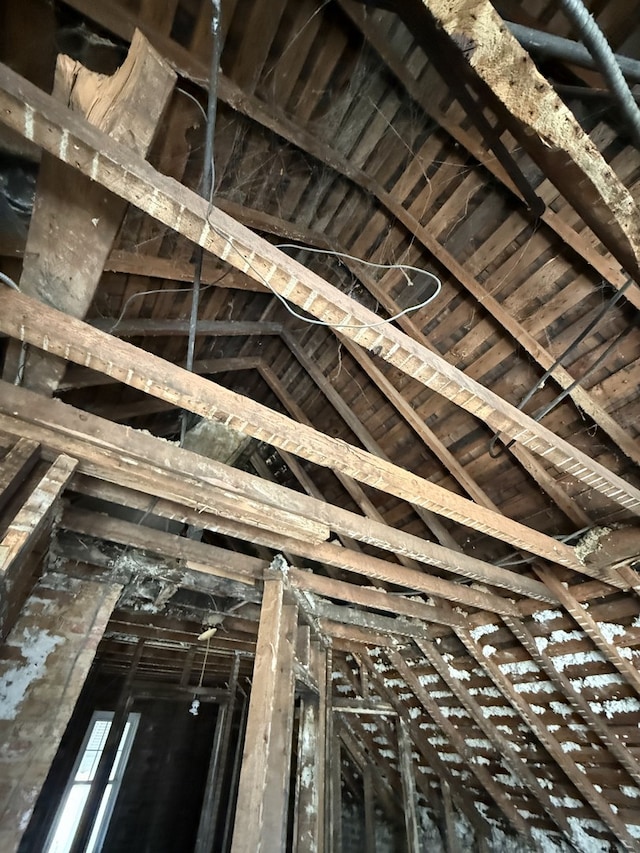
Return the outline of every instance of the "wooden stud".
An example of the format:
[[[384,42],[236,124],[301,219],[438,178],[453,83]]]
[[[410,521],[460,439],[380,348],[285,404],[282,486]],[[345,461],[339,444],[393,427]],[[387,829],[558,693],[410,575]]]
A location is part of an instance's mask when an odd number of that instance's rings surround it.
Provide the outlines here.
[[[236,808],[236,818],[231,853],[284,853],[286,846],[289,779],[294,703],[294,637],[297,620],[297,607],[284,603],[284,582],[281,575],[266,575],[257,643],[249,711]]]

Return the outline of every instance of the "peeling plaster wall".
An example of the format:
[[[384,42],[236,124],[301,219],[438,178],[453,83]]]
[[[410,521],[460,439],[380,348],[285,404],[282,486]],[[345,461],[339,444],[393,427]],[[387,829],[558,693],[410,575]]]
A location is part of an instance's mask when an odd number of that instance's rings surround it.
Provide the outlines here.
[[[0,850],[5,853],[16,850],[29,821],[34,805],[86,678],[108,621],[122,589],[120,585],[67,578],[61,575],[48,574],[34,587],[5,643],[0,649]]]

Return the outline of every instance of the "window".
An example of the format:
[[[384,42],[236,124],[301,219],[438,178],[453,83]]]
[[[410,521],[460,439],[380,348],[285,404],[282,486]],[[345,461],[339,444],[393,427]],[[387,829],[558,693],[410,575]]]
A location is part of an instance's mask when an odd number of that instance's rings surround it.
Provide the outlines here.
[[[113,716],[113,712],[95,711],[77,758],[45,847],[45,853],[68,853],[70,848],[94,779],[96,770],[106,742]],[[109,776],[109,780],[104,793],[86,853],[98,853],[101,849],[131,748],[140,715],[132,712],[128,717]]]

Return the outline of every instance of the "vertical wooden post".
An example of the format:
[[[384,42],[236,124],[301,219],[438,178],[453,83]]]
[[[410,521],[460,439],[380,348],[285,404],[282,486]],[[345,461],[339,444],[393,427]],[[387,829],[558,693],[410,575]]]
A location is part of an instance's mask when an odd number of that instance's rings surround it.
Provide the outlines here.
[[[325,683],[324,650],[316,643],[312,643],[310,650],[310,668],[318,683],[320,692],[316,695],[308,693],[301,698],[298,743],[298,754],[296,788],[296,813],[294,847],[295,853],[321,853],[324,849],[324,783],[325,759],[324,755],[325,711]]]
[[[416,808],[416,790],[412,762],[412,747],[406,721],[399,717],[397,728],[399,755],[399,762],[402,785],[407,844],[407,853],[419,853],[419,841]]]
[[[375,806],[371,766],[366,764],[363,769],[364,808],[365,826],[365,847],[366,853],[376,853],[375,810]]]
[[[330,806],[332,814],[331,820],[332,830],[332,844],[331,853],[341,853],[342,849],[342,792],[341,788],[342,768],[341,743],[334,730],[332,739],[331,752],[332,754],[330,768],[331,786],[331,799]]]
[[[294,650],[297,610],[295,605],[283,603],[285,587],[282,571],[273,567],[265,577],[262,607],[257,640],[255,664],[237,801],[232,853],[284,853],[286,846],[291,747],[294,707]]]
[[[446,845],[447,853],[459,853],[459,848],[455,826],[454,811],[449,784],[446,780],[441,780],[441,786],[444,808],[446,832]]]

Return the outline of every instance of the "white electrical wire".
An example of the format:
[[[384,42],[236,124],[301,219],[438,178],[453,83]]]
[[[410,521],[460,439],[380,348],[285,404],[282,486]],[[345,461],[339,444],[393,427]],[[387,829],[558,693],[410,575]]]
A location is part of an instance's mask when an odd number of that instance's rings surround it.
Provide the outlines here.
[[[439,294],[442,288],[441,280],[434,274],[427,270],[400,263],[386,264],[371,262],[344,253],[293,244],[279,244],[275,247],[279,249],[289,248],[346,258],[365,265],[381,269],[398,270],[404,274],[409,286],[413,286],[406,271],[424,274],[430,277],[436,283],[436,289],[429,297],[418,304],[409,307],[386,319],[376,323],[362,324],[331,323],[321,320],[311,319],[295,311],[281,294],[277,292],[253,265],[247,260],[248,267],[257,275],[259,279],[278,299],[292,316],[308,324],[322,326],[333,329],[362,329],[375,328],[389,324],[409,313],[414,312],[430,304]],[[230,242],[226,236],[209,223],[218,235]]]

